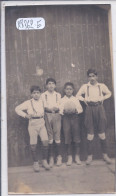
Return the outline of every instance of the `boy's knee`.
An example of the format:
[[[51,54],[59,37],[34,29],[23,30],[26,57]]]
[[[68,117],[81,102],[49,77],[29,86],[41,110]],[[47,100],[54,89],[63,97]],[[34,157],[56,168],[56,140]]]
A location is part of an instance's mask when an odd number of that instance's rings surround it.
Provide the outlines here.
[[[105,140],[106,138],[106,137],[105,133],[100,133],[102,134],[98,134],[98,135],[101,140]]]
[[[53,139],[51,139],[50,141],[49,139],[49,144],[53,144]]]
[[[87,140],[92,141],[94,137],[94,135],[92,134],[88,134],[87,136]]]
[[[48,140],[44,140],[46,141],[42,141],[43,146],[48,146]]]
[[[31,146],[31,150],[34,151],[36,150],[36,146],[38,145],[34,144],[33,145],[29,145]]]
[[[56,145],[57,144],[60,144],[62,142],[59,140],[55,140]]]

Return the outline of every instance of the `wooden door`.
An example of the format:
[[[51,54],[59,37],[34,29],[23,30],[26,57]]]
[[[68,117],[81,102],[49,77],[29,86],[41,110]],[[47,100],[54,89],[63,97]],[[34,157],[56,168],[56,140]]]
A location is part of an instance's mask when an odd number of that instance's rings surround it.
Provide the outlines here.
[[[112,80],[109,41],[108,22],[108,11],[90,5],[84,6],[79,5],[71,6],[58,6],[45,6],[11,7],[6,7],[6,63],[7,85],[7,100],[8,134],[8,160],[9,166],[27,165],[32,163],[29,145],[29,137],[27,127],[28,122],[24,119],[20,118],[15,112],[15,106],[30,98],[30,94],[29,90],[31,85],[39,85],[44,92],[45,88],[45,80],[49,77],[55,78],[57,82],[57,90],[62,93],[62,90],[65,82],[70,81],[74,83],[76,92],[78,91],[82,84],[87,82],[86,72],[89,68],[93,67],[97,69],[99,76],[99,81],[105,83],[112,92]],[[46,25],[44,29],[40,30],[21,31],[16,28],[16,19],[25,17],[23,18],[32,17],[44,17]],[[114,156],[114,112],[113,95],[112,98],[105,102],[105,106],[108,119],[108,130],[111,129],[110,134],[107,131],[108,139],[108,143],[110,155]],[[82,132],[82,148],[81,152],[84,160],[86,152],[86,138],[85,140],[86,133],[84,129]],[[98,138],[95,141],[95,147],[94,151],[95,157],[99,157],[100,153],[100,148],[98,142]],[[37,75],[38,68],[44,70],[42,75]],[[95,149],[97,145],[98,150]]]

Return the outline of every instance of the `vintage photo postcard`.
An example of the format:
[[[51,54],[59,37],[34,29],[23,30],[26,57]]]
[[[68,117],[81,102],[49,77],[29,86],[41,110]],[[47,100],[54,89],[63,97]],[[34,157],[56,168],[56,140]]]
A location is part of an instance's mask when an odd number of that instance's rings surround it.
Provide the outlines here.
[[[2,196],[22,194],[22,195],[35,194],[98,194],[115,193],[115,129],[115,113],[114,100],[116,61],[116,2],[98,1],[3,1],[1,4],[1,12],[2,16],[1,25],[1,37],[2,99]]]

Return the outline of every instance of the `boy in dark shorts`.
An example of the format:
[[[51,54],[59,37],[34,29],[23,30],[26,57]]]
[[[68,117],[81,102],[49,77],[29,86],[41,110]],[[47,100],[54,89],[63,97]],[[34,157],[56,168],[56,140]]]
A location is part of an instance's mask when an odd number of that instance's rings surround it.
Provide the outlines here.
[[[73,96],[74,88],[74,87],[73,83],[69,82],[68,82],[64,85],[64,89],[65,95],[61,100],[60,111],[60,113],[62,116],[63,129],[64,133],[65,143],[67,151],[68,157],[67,166],[70,166],[72,163],[72,142],[74,143],[75,157],[75,162],[79,165],[81,165],[81,163],[79,155],[80,145],[80,127],[79,118],[78,114],[82,112],[83,111],[80,103],[78,99],[77,98]]]
[[[109,164],[111,163],[111,159],[109,158],[107,154],[106,137],[105,130],[106,132],[106,116],[105,111],[103,105],[103,101],[107,99],[111,96],[111,92],[110,91],[106,85],[102,83],[98,83],[98,79],[96,70],[94,69],[89,69],[87,72],[88,80],[89,78],[89,83],[85,84],[82,86],[77,94],[77,98],[82,101],[84,101],[86,105],[85,118],[85,126],[87,130],[88,156],[86,163],[87,165],[91,164],[92,160],[92,143],[94,136],[94,131],[96,130],[100,139],[101,146],[102,150],[103,156],[104,161]],[[83,94],[84,96],[84,97],[82,96]]]
[[[49,144],[49,164],[51,168],[53,167],[54,163],[54,158],[53,156],[54,152],[53,141],[55,141],[56,151],[57,160],[56,163],[57,166],[61,166],[62,165],[61,148],[60,131],[61,133],[61,117],[59,113],[59,109],[61,97],[60,93],[56,92],[55,90],[56,86],[56,82],[55,79],[51,78],[48,78],[46,81],[46,85],[47,91],[44,92],[41,97],[43,102],[45,113],[45,118],[46,126],[48,134]]]
[[[44,110],[42,100],[40,99],[41,93],[41,89],[38,87],[40,86],[32,86],[30,90],[32,99],[26,101],[18,106],[17,106],[15,110],[18,115],[29,120],[29,122],[28,129],[30,137],[30,144],[33,161],[34,161],[33,168],[35,172],[39,172],[39,167],[37,155],[36,151],[37,143],[38,136],[40,136],[43,145],[42,147],[43,161],[43,165],[47,171],[48,170],[51,169],[50,168],[47,162],[48,150],[48,138],[47,131],[45,127],[44,116]]]

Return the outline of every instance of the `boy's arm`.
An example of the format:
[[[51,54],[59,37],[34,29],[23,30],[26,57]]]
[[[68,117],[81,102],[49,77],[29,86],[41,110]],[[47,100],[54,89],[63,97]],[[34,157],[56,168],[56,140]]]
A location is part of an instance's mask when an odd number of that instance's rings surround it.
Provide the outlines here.
[[[79,100],[77,100],[77,111],[78,113],[82,113],[83,111],[82,107]]]
[[[105,100],[111,97],[111,92],[105,84],[103,84],[102,89],[102,90],[104,94],[103,99]]]
[[[43,105],[44,111],[45,111],[48,112],[46,111],[51,112],[51,108],[50,110],[47,106],[45,96],[47,96],[43,93],[41,96],[41,98]]]
[[[26,118],[27,114],[28,113],[24,112],[25,109],[26,111],[28,107],[27,106],[27,101],[19,105],[15,108],[15,112],[20,116],[24,118]]]
[[[64,113],[64,104],[62,98],[60,104],[59,108],[59,112],[62,116]]]
[[[61,101],[61,94],[59,92],[58,97],[58,106],[60,109]]]
[[[76,95],[76,98],[81,101],[84,101],[84,97],[82,95],[86,94],[85,93],[85,85],[83,85],[79,90]]]
[[[52,110],[47,107],[46,95],[44,92],[41,96],[42,104],[43,102],[44,111],[52,112],[50,111]]]

